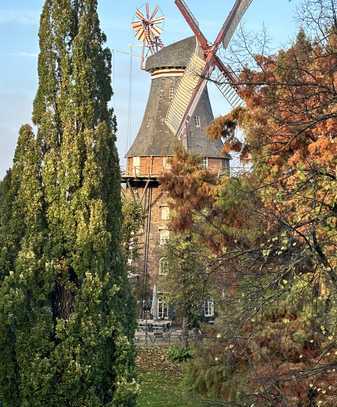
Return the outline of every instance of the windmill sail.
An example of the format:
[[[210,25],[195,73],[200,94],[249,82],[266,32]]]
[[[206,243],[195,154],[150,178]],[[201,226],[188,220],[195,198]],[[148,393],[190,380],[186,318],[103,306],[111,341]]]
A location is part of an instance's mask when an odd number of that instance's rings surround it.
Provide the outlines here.
[[[249,7],[253,0],[236,0],[236,2],[234,6],[225,23],[226,26],[227,24],[227,29],[224,37],[222,42],[225,49],[227,49],[228,46],[242,18]]]
[[[226,49],[242,17],[252,2],[252,0],[236,0],[235,4],[229,15],[226,19],[213,44],[209,44],[200,29],[197,21],[184,0],[175,0],[176,4],[194,33],[197,40],[197,48],[182,78],[166,117],[165,122],[171,131],[181,138],[186,130],[186,125],[192,116],[206,85],[207,77],[208,79],[217,65],[222,76],[218,81],[220,90],[223,95],[229,102],[232,106],[243,104],[237,92],[238,88],[238,81],[234,73],[224,65],[220,59],[216,55],[222,43]]]
[[[198,46],[190,61],[180,82],[165,119],[165,122],[170,129],[175,134],[177,134],[196,88],[200,81],[200,77],[206,66],[206,62],[203,57],[199,55],[199,48]]]
[[[219,90],[224,97],[231,106],[231,107],[235,108],[240,106],[244,106],[244,103],[234,86],[232,86],[228,79],[228,77],[224,74],[221,71],[217,70],[217,74],[215,80],[216,85]]]

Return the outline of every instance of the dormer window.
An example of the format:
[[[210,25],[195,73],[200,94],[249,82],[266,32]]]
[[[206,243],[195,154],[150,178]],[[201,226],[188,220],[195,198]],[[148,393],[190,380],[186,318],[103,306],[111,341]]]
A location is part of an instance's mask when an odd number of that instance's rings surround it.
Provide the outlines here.
[[[200,120],[200,116],[196,115],[195,117],[194,115],[194,121],[195,127],[199,128],[201,127]]]

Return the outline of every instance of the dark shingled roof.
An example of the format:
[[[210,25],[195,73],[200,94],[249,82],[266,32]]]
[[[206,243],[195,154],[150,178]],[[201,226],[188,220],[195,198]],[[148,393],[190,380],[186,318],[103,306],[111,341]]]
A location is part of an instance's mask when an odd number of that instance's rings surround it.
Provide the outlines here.
[[[151,72],[157,69],[162,68],[178,68],[178,67],[182,68],[186,67],[196,47],[196,40],[194,36],[193,36],[170,45],[162,49],[154,55],[148,58],[146,62],[146,71]]]
[[[172,90],[176,91],[182,76],[162,76],[157,78],[152,79],[151,87],[147,105],[139,132],[126,156],[128,157],[143,156],[173,156],[178,142],[176,135],[171,132],[164,121],[170,105]],[[222,141],[212,141],[207,137],[206,130],[208,126],[214,119],[207,89],[206,88],[197,106],[189,126],[188,137],[185,144],[187,148],[191,153],[200,155],[204,157],[209,157],[224,158]],[[195,49],[196,43],[195,37],[191,37],[166,47],[148,59],[146,66],[146,70],[151,71],[161,68],[165,68],[186,67]],[[197,115],[199,123],[194,120]]]

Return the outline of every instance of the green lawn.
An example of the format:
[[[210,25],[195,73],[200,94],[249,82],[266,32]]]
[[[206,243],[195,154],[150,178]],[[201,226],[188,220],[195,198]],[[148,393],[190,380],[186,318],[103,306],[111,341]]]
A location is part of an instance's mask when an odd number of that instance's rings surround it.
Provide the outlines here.
[[[165,373],[149,371],[149,372],[139,373],[138,379],[141,386],[141,392],[138,401],[138,407],[149,407],[147,406],[156,407],[201,407],[201,403],[196,400],[191,399],[191,396],[187,397],[184,394],[182,379],[178,376],[171,375],[166,372]]]

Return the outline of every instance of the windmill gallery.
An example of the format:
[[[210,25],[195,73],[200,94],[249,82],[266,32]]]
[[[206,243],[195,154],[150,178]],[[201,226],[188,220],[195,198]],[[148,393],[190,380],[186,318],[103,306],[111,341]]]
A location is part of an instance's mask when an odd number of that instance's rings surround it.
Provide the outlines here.
[[[135,139],[127,154],[127,167],[122,179],[126,195],[132,196],[140,202],[144,211],[144,226],[140,232],[141,254],[136,261],[137,272],[135,278],[140,286],[138,302],[138,317],[144,320],[170,321],[175,315],[175,308],[166,302],[165,281],[167,262],[162,249],[169,238],[170,209],[167,195],[160,189],[160,176],[170,168],[170,158],[175,155],[176,147],[181,146],[191,154],[202,157],[203,165],[219,176],[229,171],[229,156],[224,155],[222,142],[209,140],[206,133],[207,128],[214,119],[208,92],[206,79],[215,74],[217,86],[230,105],[236,107],[243,103],[237,92],[239,86],[237,77],[231,68],[222,61],[217,54],[221,46],[226,49],[242,17],[253,0],[237,0],[213,43],[209,43],[201,31],[197,21],[184,0],[176,0],[175,3],[194,35],[164,47],[160,36],[164,19],[158,7],[152,11],[147,3],[144,10],[137,9],[135,20],[132,24],[136,37],[143,45],[142,49],[141,68],[151,75],[151,88],[141,126]],[[200,305],[206,321],[214,319],[215,312],[213,298],[205,298],[204,304]]]

